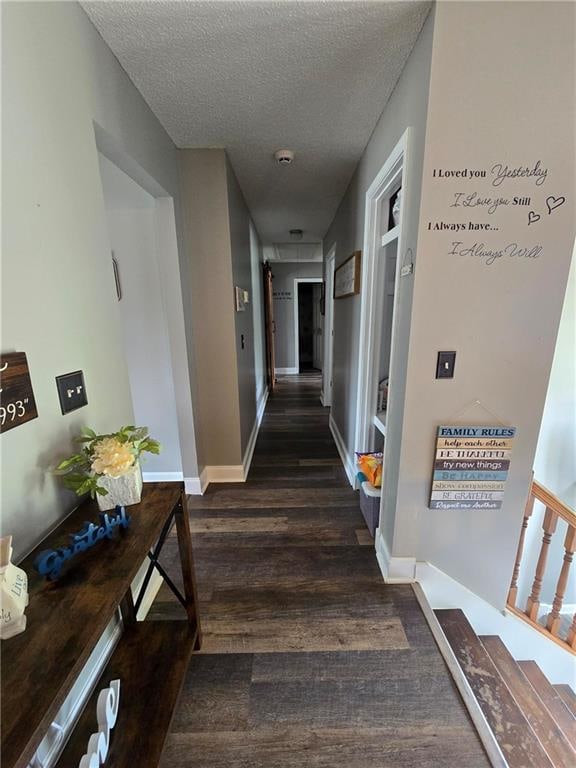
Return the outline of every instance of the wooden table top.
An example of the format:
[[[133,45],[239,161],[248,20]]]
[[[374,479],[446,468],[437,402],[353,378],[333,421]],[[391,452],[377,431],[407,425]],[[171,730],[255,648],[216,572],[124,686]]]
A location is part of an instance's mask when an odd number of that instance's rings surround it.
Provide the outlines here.
[[[180,499],[183,488],[182,483],[152,483],[144,485],[140,504],[125,508],[132,519],[128,530],[116,530],[112,540],[105,539],[89,550],[81,553],[65,564],[60,578],[53,582],[47,581],[34,570],[33,561],[42,550],[68,545],[70,535],[81,529],[86,521],[99,522],[97,503],[91,501],[79,505],[20,565],[28,574],[30,602],[26,610],[27,626],[25,632],[1,643],[1,751],[2,768],[26,767],[123,597],[127,591],[171,512]]]

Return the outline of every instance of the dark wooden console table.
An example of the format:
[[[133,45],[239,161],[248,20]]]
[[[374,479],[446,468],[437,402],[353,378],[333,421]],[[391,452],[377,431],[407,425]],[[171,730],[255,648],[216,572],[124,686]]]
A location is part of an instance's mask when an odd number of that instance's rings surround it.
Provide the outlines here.
[[[107,768],[126,768],[133,765],[150,767],[157,766],[192,652],[201,643],[189,524],[182,483],[145,483],[140,504],[126,508],[133,521],[127,530],[116,530],[114,538],[102,542],[66,563],[59,579],[53,583],[42,579],[32,566],[39,551],[68,544],[69,534],[77,532],[87,520],[99,522],[97,505],[91,501],[78,506],[20,565],[28,573],[30,598],[26,632],[1,642],[1,768],[26,768],[109,622],[120,606],[125,629],[58,762],[58,768],[76,768],[87,747],[90,734],[97,731],[96,708],[97,694],[115,678],[120,678],[120,708],[106,764]],[[146,558],[166,577],[155,558],[175,518],[184,586],[183,602],[187,621],[138,621],[130,586]]]

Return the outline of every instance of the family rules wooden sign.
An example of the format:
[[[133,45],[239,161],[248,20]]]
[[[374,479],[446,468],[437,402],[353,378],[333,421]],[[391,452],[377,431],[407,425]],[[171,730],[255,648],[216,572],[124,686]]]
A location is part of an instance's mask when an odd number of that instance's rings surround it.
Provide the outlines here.
[[[440,426],[437,433],[433,475],[429,506],[430,509],[456,510],[486,510],[499,509],[502,504],[516,429],[515,427],[490,426]]]

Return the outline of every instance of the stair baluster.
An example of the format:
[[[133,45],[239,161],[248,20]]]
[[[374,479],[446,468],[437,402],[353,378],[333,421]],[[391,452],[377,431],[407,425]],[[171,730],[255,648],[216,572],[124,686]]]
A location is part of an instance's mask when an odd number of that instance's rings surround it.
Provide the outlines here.
[[[576,612],[573,616],[572,623],[568,633],[567,642],[570,646],[572,648],[576,650]]]
[[[534,495],[530,491],[526,504],[517,552],[512,579],[508,595],[508,605],[515,607],[517,598],[518,588],[518,581],[525,540],[526,531],[528,527],[529,520],[533,512],[535,499]]]
[[[531,593],[528,599],[526,607],[526,613],[531,620],[537,622],[540,603],[540,594],[547,561],[549,547],[552,536],[556,529],[558,514],[548,506],[545,513],[542,527],[544,532]]]
[[[566,589],[568,582],[569,574],[574,552],[576,548],[576,529],[569,525],[567,531],[564,544],[565,552],[554,599],[552,609],[548,616],[546,625],[548,629],[553,635],[558,636],[561,622],[560,614]]]

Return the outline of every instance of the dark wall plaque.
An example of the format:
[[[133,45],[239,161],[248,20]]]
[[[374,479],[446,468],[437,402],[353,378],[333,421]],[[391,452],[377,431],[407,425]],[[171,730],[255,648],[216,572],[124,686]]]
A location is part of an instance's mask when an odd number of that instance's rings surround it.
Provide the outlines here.
[[[27,361],[26,354],[21,352],[0,355],[0,434],[38,417]]]

